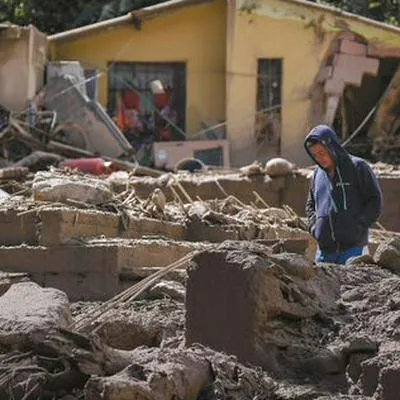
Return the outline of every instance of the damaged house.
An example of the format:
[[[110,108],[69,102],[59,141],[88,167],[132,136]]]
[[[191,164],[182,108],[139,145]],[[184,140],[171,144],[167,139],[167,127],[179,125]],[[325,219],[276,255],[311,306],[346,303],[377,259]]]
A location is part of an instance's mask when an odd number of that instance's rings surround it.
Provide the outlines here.
[[[25,27],[5,23],[0,25],[0,52],[1,56],[0,69],[0,104],[8,109],[18,111],[22,110],[35,95],[42,86],[44,82],[44,72],[47,59],[47,37],[32,25]]]
[[[99,100],[117,122],[122,105],[140,124],[149,116],[148,97],[150,92],[149,83],[158,80],[168,89],[169,97],[159,97],[160,107],[168,106],[176,128],[164,141],[174,141],[206,139],[226,137],[229,142],[231,164],[240,165],[257,159],[263,161],[278,154],[302,165],[309,162],[302,147],[303,138],[312,125],[323,122],[333,125],[345,140],[361,125],[359,138],[380,135],[382,123],[378,127],[371,117],[385,92],[395,76],[400,56],[400,29],[322,5],[300,0],[175,0],[142,9],[121,17],[60,33],[49,37],[51,56],[54,61],[79,60],[89,74],[99,73],[99,78],[94,82],[99,94]],[[155,157],[168,157],[163,147]],[[393,105],[385,108],[388,115],[396,109]]]

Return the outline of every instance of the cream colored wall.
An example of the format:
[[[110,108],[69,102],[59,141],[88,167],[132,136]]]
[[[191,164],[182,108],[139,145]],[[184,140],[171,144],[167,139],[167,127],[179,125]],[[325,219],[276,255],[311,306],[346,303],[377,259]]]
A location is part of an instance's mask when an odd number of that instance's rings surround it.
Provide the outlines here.
[[[110,62],[116,61],[127,62],[187,62],[187,90],[186,129],[189,135],[198,132],[201,128],[201,122],[215,122],[225,120],[225,47],[226,33],[225,2],[222,0],[214,2],[185,8],[144,22],[140,31],[135,30],[132,24],[103,32],[98,32],[72,40],[53,43],[56,60],[79,60],[88,68],[99,68],[105,73]],[[101,78],[100,95],[100,100],[106,107],[108,85],[106,72]]]
[[[30,29],[30,34],[31,38],[30,42],[29,63],[29,74],[30,74],[28,82],[28,98],[30,99],[34,97],[39,90],[39,89],[43,87],[44,81],[44,72],[47,61],[48,55],[48,45],[47,36],[41,32],[36,28],[32,26]]]

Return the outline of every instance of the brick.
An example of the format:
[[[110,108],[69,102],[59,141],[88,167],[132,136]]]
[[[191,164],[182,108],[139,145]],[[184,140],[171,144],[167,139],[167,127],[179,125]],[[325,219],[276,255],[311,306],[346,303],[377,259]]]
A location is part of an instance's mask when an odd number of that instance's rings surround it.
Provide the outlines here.
[[[198,243],[184,242],[177,242],[170,240],[144,240],[119,240],[118,263],[119,269],[125,278],[136,279],[147,276],[146,268],[162,268],[178,260],[187,254],[199,248]]]
[[[400,46],[398,47],[393,47],[379,46],[370,44],[369,46],[368,44],[367,52],[368,56],[380,58],[400,58]]]
[[[342,81],[346,83],[344,84],[349,84],[359,86],[361,86],[363,75],[363,74],[359,69],[353,68],[336,67],[333,74],[332,79],[338,81]]]
[[[46,246],[56,246],[70,243],[75,240],[103,237],[110,238],[140,238],[146,235],[161,236],[177,240],[182,240],[185,235],[185,226],[174,222],[162,221],[150,218],[130,216],[128,219],[128,225],[125,231],[122,227],[119,216],[115,214],[96,211],[62,209],[48,209],[40,212],[39,217],[41,221],[39,232],[39,244]]]
[[[217,243],[222,242],[226,240],[237,240],[239,235],[237,231],[232,229],[230,230],[225,229],[222,227],[217,225],[211,226],[203,221],[193,220],[188,223],[188,226],[185,235],[185,240],[192,241],[207,241],[213,243]]]
[[[327,102],[325,118],[325,123],[329,125],[331,125],[334,121],[339,103],[340,97],[338,96],[329,96]]]
[[[317,80],[318,83],[320,83],[324,82],[332,76],[333,68],[332,66],[326,66],[322,68],[321,68],[318,75]]]
[[[374,75],[378,74],[379,66],[379,60],[373,58],[356,56],[344,54],[337,54],[334,58],[334,66],[340,68],[346,68],[354,70],[358,70],[362,73]]]
[[[324,91],[326,94],[333,95],[340,95],[342,94],[344,90],[345,84],[343,80],[338,80],[331,79],[327,80],[324,87]]]
[[[121,232],[120,237],[125,238],[140,238],[144,236],[159,236],[168,238],[176,240],[184,240],[186,227],[182,224],[143,217],[138,217],[130,216],[128,220],[128,226],[125,231]]]
[[[67,243],[75,239],[99,237],[103,235],[106,237],[114,237],[118,236],[119,228],[119,216],[115,214],[96,211],[88,211],[65,209],[47,209],[39,212],[39,217],[41,221],[40,227],[39,244],[46,246],[56,246]]]
[[[63,246],[54,248],[38,247],[13,247],[0,247],[0,269],[7,272],[25,272],[29,274],[32,280],[42,285],[54,287],[66,292],[71,301],[86,300],[105,300],[115,295],[119,287],[118,246]]]
[[[8,246],[12,245],[16,245],[24,243],[31,245],[37,245],[36,222],[34,213],[30,213],[21,215],[17,215],[22,211],[15,209],[4,209],[0,211],[0,245],[4,245]]]
[[[359,56],[366,56],[367,52],[367,46],[363,44],[354,41],[348,40],[341,40],[340,43],[340,52],[345,54]]]
[[[340,39],[344,40],[357,41],[357,37],[354,33],[350,32],[345,32],[340,35]]]

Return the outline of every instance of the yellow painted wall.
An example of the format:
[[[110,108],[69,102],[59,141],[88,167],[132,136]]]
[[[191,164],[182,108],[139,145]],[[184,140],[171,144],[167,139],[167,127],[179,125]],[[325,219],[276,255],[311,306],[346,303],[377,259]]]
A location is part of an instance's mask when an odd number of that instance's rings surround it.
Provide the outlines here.
[[[232,150],[231,159],[237,166],[253,161],[257,156],[255,143],[254,124],[256,107],[257,71],[257,62],[259,58],[283,58],[283,66],[281,155],[300,165],[308,165],[310,161],[303,149],[303,141],[310,128],[308,120],[311,103],[309,96],[310,89],[334,36],[346,28],[354,31],[374,42],[400,45],[400,36],[387,30],[375,28],[370,25],[348,18],[344,19],[339,15],[286,1],[274,0],[258,0],[252,1],[236,0],[236,6],[228,11],[227,82],[227,113],[229,138]],[[239,9],[245,4],[254,6],[250,13]],[[258,159],[262,159],[259,154]]]
[[[282,97],[282,116],[281,155],[295,162],[303,163],[307,160],[302,153],[302,141],[305,133],[309,127],[307,123],[308,116],[307,111],[310,105],[309,89],[318,71],[329,44],[329,40],[318,41],[312,29],[306,29],[302,23],[285,19],[273,19],[257,15],[252,15],[236,10],[233,31],[235,44],[230,59],[231,63],[228,68],[232,75],[227,84],[227,107],[228,129],[230,136],[232,148],[232,158],[236,163],[241,164],[254,160],[256,156],[254,125],[256,106],[257,78],[258,58],[282,58],[283,62]]]
[[[52,50],[56,60],[80,60],[86,68],[99,68],[106,72],[108,63],[113,61],[130,62],[187,62],[187,92],[186,129],[189,135],[196,133],[201,129],[201,122],[213,122],[225,120],[225,73],[226,9],[224,0],[214,2],[184,8],[144,22],[140,31],[135,30],[133,26],[123,26],[102,32],[98,32],[72,40],[64,41],[60,40],[52,44]],[[106,107],[108,85],[106,73],[101,77],[100,90],[100,101]]]

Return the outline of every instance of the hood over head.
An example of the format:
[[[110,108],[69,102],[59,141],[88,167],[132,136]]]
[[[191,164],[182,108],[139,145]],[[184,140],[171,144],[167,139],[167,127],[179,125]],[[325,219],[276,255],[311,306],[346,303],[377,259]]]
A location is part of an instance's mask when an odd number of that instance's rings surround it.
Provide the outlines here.
[[[310,150],[310,147],[314,144],[319,143],[325,146],[331,154],[335,161],[335,162],[339,162],[341,158],[349,156],[347,152],[342,146],[339,141],[337,134],[327,125],[318,125],[312,129],[306,137],[304,144],[305,148],[307,152],[314,162],[322,168],[316,160]]]

